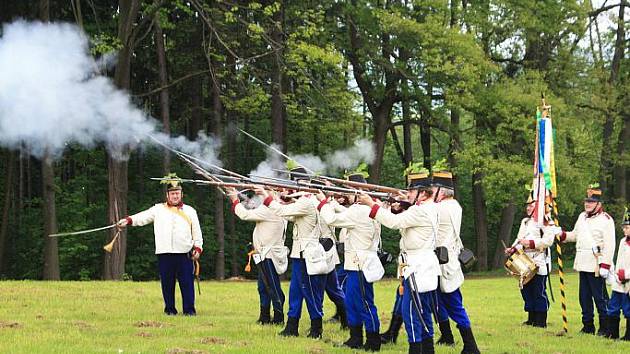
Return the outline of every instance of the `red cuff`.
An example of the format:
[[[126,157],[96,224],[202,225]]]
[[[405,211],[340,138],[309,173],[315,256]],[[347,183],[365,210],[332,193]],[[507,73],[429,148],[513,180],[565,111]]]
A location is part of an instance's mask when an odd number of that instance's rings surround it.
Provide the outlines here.
[[[132,226],[132,221],[131,217],[128,216],[125,218],[127,222],[127,225]]]
[[[563,242],[564,242],[564,241],[567,237],[566,231],[563,230],[560,236],[560,241]]]
[[[202,249],[196,246],[194,246],[193,248],[200,256],[202,252]]]
[[[619,280],[622,281],[626,280],[625,274],[625,270],[623,269],[619,269],[617,273]]]
[[[536,247],[535,245],[535,241],[533,240],[529,240],[529,248],[531,249],[535,249]]]
[[[321,211],[321,209],[328,201],[328,199],[326,198],[320,202],[317,208],[318,211]]]
[[[374,204],[371,209],[369,216],[370,218],[374,219],[380,207],[378,204]]]
[[[268,207],[269,207],[269,206],[274,199],[273,196],[269,196],[264,200],[263,204]]]
[[[238,205],[240,201],[238,200],[240,199],[237,199],[232,202],[231,211],[233,213],[235,212],[235,208],[237,204]]]
[[[599,265],[600,269],[601,268],[609,270],[610,269],[610,265],[609,264],[601,263]]]

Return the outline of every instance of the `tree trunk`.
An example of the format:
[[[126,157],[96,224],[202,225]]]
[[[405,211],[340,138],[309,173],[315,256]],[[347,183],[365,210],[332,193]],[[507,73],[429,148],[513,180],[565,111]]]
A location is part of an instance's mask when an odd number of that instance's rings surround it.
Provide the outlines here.
[[[509,246],[511,238],[512,230],[513,225],[516,211],[516,206],[513,200],[510,200],[506,206],[502,209],[500,225],[497,243],[496,247],[493,261],[492,266],[493,269],[497,269],[503,267],[505,258],[504,253],[504,243]]]
[[[47,236],[57,232],[57,225],[55,199],[54,171],[52,158],[46,153],[42,161],[42,184],[44,231],[44,263],[42,276],[44,280],[60,280],[57,238]]]
[[[626,108],[623,104],[617,102],[616,106],[617,114],[622,118],[622,127],[617,145],[617,159],[614,169],[614,176],[615,184],[614,193],[615,199],[619,200],[625,205],[627,201],[626,197],[627,193],[627,179],[626,177],[628,169],[627,160],[621,157],[625,156],[627,142],[630,137],[630,124]],[[615,46],[615,49],[611,66],[610,84],[614,87],[624,87],[617,84],[622,59],[625,57],[625,2],[621,2],[619,8]],[[618,93],[616,98],[623,100],[629,93]],[[617,90],[612,91],[617,93]]]
[[[215,205],[214,210],[215,213],[214,218],[216,234],[217,251],[216,260],[216,278],[220,280],[225,279],[225,235],[224,212],[224,201],[223,196],[220,192],[216,191],[214,193],[214,201]],[[220,95],[221,95],[221,89],[218,81],[220,76],[216,75],[217,68],[215,65],[214,70],[215,74],[212,79],[212,98],[213,120],[213,131],[215,138],[220,139],[222,135],[222,118],[223,108]]]
[[[459,127],[460,127],[460,112],[458,107],[452,107],[451,110],[450,134],[448,156],[447,160],[449,165],[452,170],[457,170],[457,162],[456,153],[460,150],[461,146],[461,139]],[[454,189],[456,198],[460,195],[460,190],[456,174],[454,173],[453,178]]]
[[[431,137],[430,126],[428,122],[428,117],[425,118],[423,117],[420,122],[420,141],[423,153],[423,165],[426,169],[431,170],[432,166],[431,161]]]
[[[127,214],[128,172],[128,159],[129,151],[128,147],[113,147],[118,150],[114,154],[108,151],[108,219],[111,224]],[[131,39],[135,21],[139,14],[140,4],[139,0],[119,0],[120,16],[118,26],[118,38],[122,44],[118,54],[114,78],[114,82],[117,87],[124,90],[130,90],[131,59],[133,52],[133,45]],[[104,261],[103,278],[107,280],[121,280],[124,273],[126,256],[126,230],[122,229],[111,253],[105,253]],[[117,232],[113,228],[106,240],[108,244]]]
[[[159,86],[164,88],[160,92],[159,96],[160,106],[160,114],[162,122],[163,130],[166,135],[170,135],[170,113],[168,82],[167,65],[165,49],[165,40],[159,19],[159,15],[155,14],[154,39],[156,48],[158,63]],[[171,159],[170,152],[164,147],[163,166],[163,170],[165,174],[170,173],[170,161]]]
[[[8,231],[9,217],[12,197],[14,197],[13,178],[15,171],[15,154],[12,150],[8,152],[6,168],[7,172],[5,183],[2,218],[2,222],[0,226],[0,275],[4,274],[3,273],[5,261],[4,254],[5,256],[5,248]]]
[[[194,141],[197,137],[199,132],[205,128],[202,126],[203,116],[203,82],[201,77],[198,76],[192,79],[190,92],[191,96],[191,119],[189,129],[189,138]]]
[[[477,248],[478,270],[485,271],[488,267],[488,256],[487,239],[488,227],[486,211],[485,196],[484,190],[482,184],[483,175],[480,173],[474,173],[472,178],[473,186],[472,185],[473,192],[473,206],[476,235],[477,235]]]
[[[613,185],[614,181],[613,174],[616,176],[622,173],[613,162],[613,154],[611,153],[613,148],[613,142],[617,139],[613,139],[615,120],[617,116],[617,112],[615,108],[611,107],[605,117],[605,122],[603,128],[600,173],[600,183],[601,187],[604,192],[608,191],[608,194],[618,198],[623,196],[620,191],[612,190],[611,194],[609,190]],[[619,6],[618,24],[616,33],[615,48],[611,65],[611,70],[609,80],[609,84],[613,92],[616,92],[615,88],[617,85],[621,63],[625,53],[625,25],[624,21],[625,7],[625,2],[621,2]]]
[[[383,159],[386,140],[389,123],[389,116],[391,108],[388,110],[380,109],[374,117],[374,124],[373,143],[375,147],[375,160],[369,168],[369,178],[372,183],[378,183],[380,179],[381,166]]]
[[[284,1],[279,1],[280,9],[273,14],[273,28],[271,34],[271,38],[278,46],[275,53],[275,59],[273,62],[271,77],[271,92],[272,96],[271,105],[272,142],[281,146],[282,150],[286,152],[287,147],[286,144],[286,109],[283,98],[285,90],[284,85],[285,81],[284,77],[283,56],[283,50],[285,38],[283,34],[284,12]]]

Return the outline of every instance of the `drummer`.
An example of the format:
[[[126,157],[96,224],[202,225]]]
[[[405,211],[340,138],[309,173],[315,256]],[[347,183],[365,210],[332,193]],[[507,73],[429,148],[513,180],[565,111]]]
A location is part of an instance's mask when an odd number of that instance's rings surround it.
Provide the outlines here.
[[[538,269],[537,273],[532,280],[525,284],[521,290],[521,294],[524,301],[524,309],[528,314],[528,320],[522,324],[538,327],[546,327],[547,313],[549,307],[549,303],[546,291],[546,280],[551,268],[551,260],[549,247],[554,243],[553,221],[545,219],[541,226],[533,217],[536,206],[536,201],[532,197],[532,193],[530,193],[526,205],[526,217],[522,219],[516,239],[510,248],[505,249],[506,255],[512,255],[518,249],[523,249],[526,255],[534,261]]]

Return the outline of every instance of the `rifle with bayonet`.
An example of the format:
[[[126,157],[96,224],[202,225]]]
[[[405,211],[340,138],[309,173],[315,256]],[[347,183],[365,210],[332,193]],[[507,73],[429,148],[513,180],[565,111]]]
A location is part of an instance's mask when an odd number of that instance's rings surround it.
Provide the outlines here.
[[[333,183],[341,184],[356,188],[362,188],[380,192],[388,193],[393,194],[397,194],[404,191],[396,188],[379,185],[369,183],[365,183],[336,178],[327,176],[296,172],[292,172],[283,170],[274,169],[274,171],[306,177],[315,178],[320,178],[329,181]]]

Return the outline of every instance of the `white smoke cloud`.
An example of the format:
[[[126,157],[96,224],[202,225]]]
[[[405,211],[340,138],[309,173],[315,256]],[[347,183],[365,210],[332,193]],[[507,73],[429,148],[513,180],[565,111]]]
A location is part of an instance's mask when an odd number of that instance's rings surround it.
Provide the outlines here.
[[[205,135],[197,142],[191,142],[182,137],[172,139],[160,134],[158,122],[133,105],[127,93],[118,89],[109,78],[100,75],[96,72],[112,62],[112,55],[107,55],[97,61],[88,53],[88,38],[76,26],[69,24],[16,21],[3,27],[3,34],[0,40],[0,145],[10,148],[26,145],[34,156],[41,157],[47,152],[58,157],[69,143],[77,143],[87,148],[103,143],[113,156],[120,159],[126,158],[123,147],[128,146],[133,149],[143,140],[147,140],[148,136],[157,136],[169,146],[181,148],[198,157],[216,160],[216,148],[218,143]]]
[[[349,148],[336,151],[326,156],[324,160],[317,156],[310,154],[292,155],[288,155],[299,164],[317,173],[323,173],[334,174],[343,169],[354,169],[362,162],[370,164],[374,161],[375,155],[375,149],[373,144],[366,139],[359,139]],[[282,178],[288,179],[288,175],[273,170],[275,169],[286,170],[285,158],[271,149],[267,149],[267,159],[260,163],[250,174],[255,176]],[[271,145],[278,150],[282,149],[276,144]]]
[[[347,149],[336,151],[326,157],[326,162],[329,172],[334,172],[343,169],[355,169],[361,161],[369,164],[373,163],[375,156],[375,149],[373,144],[367,139],[360,139],[355,141],[353,146]]]

